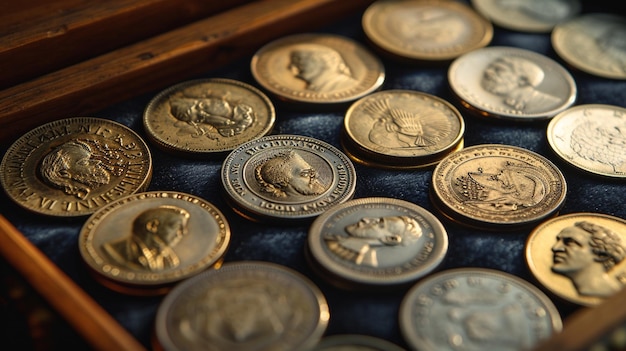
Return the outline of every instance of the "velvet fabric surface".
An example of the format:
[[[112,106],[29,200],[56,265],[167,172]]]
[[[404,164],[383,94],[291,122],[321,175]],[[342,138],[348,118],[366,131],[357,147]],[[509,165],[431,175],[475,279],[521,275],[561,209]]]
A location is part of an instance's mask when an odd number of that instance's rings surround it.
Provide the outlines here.
[[[362,334],[379,337],[408,348],[399,328],[398,315],[401,301],[408,288],[387,292],[347,291],[335,287],[314,273],[307,264],[303,252],[310,222],[293,225],[278,223],[254,223],[240,216],[229,207],[222,195],[220,174],[223,158],[189,159],[168,154],[152,146],[154,173],[148,190],[173,190],[197,195],[216,205],[225,215],[231,227],[231,242],[225,257],[226,262],[249,260],[269,261],[295,269],[311,279],[322,291],[328,301],[331,316],[326,335],[345,334]],[[568,191],[561,214],[580,212],[595,212],[626,218],[624,202],[626,183],[623,179],[609,179],[582,172],[562,162],[553,152],[547,141],[546,129],[548,121],[523,123],[474,116],[457,103],[450,91],[447,78],[448,64],[426,65],[403,63],[382,56],[387,76],[381,89],[410,89],[435,95],[455,104],[463,115],[466,124],[465,146],[491,143],[518,146],[541,154],[557,165],[565,175]],[[526,266],[524,247],[529,230],[491,232],[467,228],[448,221],[435,210],[428,197],[433,169],[405,170],[389,170],[356,164],[357,180],[354,198],[377,196],[401,199],[414,203],[432,212],[443,222],[449,237],[449,249],[440,269],[460,267],[482,267],[502,270],[532,282],[532,277]],[[3,192],[0,196],[0,210],[21,232],[114,317],[117,321],[148,348],[156,312],[163,297],[136,297],[114,292],[96,282],[89,274],[79,254],[78,235],[85,219],[50,218],[32,214],[19,208]],[[518,32],[496,27],[490,46],[510,46],[528,49],[545,55],[564,65],[574,77],[578,90],[577,104],[610,104],[624,107],[626,103],[626,81],[613,80],[585,74],[567,66],[553,51],[549,33],[538,34]],[[298,134],[320,139],[341,149],[340,136],[344,115],[349,105],[338,105],[323,109],[284,103],[268,94],[275,104],[277,120],[272,134]],[[147,104],[161,89],[99,111],[93,116],[112,119],[132,128],[145,138],[141,117]],[[232,78],[259,87],[250,73],[250,57],[245,57],[227,66],[208,70],[205,74],[196,78]],[[312,32],[341,34],[354,39],[375,51],[367,42],[361,26],[361,12],[355,14],[331,26],[312,29]],[[612,12],[608,2],[584,2],[583,12]],[[552,298],[564,319],[580,307]],[[1,146],[4,155],[11,142]]]

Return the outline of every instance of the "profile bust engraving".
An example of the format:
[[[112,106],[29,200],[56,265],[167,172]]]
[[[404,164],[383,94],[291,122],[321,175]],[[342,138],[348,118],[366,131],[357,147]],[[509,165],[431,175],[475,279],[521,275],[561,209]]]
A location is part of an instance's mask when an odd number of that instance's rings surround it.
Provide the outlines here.
[[[318,44],[300,44],[293,48],[290,53],[290,59],[288,68],[293,74],[297,78],[305,82],[307,90],[318,92],[327,92],[348,89],[359,83],[353,76],[350,69],[339,52],[327,46]]]
[[[310,165],[297,151],[292,149],[274,155],[269,158],[264,160],[255,167],[255,179],[261,187],[261,191],[270,195],[276,198],[287,198],[300,195],[320,195],[325,191],[327,186],[321,183],[319,179],[317,170]]]

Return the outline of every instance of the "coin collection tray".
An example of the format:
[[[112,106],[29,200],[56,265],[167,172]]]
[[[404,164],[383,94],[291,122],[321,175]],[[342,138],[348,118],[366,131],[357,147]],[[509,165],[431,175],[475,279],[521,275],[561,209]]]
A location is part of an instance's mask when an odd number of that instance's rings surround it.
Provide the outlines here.
[[[330,320],[325,335],[358,334],[374,336],[408,348],[399,328],[400,303],[407,291],[407,287],[385,291],[345,290],[330,284],[313,270],[306,261],[304,250],[310,223],[254,222],[235,212],[223,195],[220,177],[224,157],[186,158],[152,147],[153,173],[148,190],[177,191],[196,195],[212,203],[223,212],[231,228],[231,242],[224,257],[225,262],[255,260],[272,262],[292,268],[308,277],[321,289],[329,304]],[[434,95],[456,105],[463,115],[466,126],[463,145],[502,144],[528,149],[546,157],[556,164],[564,174],[567,184],[567,196],[559,213],[593,212],[626,218],[624,199],[626,184],[623,179],[613,179],[583,172],[563,162],[551,149],[546,136],[547,120],[520,122],[478,116],[465,109],[450,91],[447,77],[448,63],[434,64],[412,64],[382,56],[386,77],[381,89],[409,89]],[[387,169],[355,163],[357,177],[354,198],[385,197],[408,201],[429,210],[441,219],[449,235],[449,248],[439,270],[466,267],[490,268],[513,274],[535,284],[526,264],[524,249],[530,230],[480,230],[447,220],[432,204],[429,195],[432,179],[432,168],[416,169]],[[79,253],[78,236],[85,218],[53,218],[30,213],[16,205],[3,192],[0,196],[0,212],[19,232],[89,296],[143,347],[150,349],[156,311],[164,296],[131,296],[115,292],[99,284],[90,274]],[[496,26],[490,46],[509,46],[527,49],[547,56],[564,65],[574,77],[578,91],[577,104],[605,104],[626,107],[626,81],[593,76],[568,67],[552,49],[549,33],[527,33],[509,30]],[[271,134],[290,134],[318,138],[341,149],[341,130],[348,104],[331,104],[323,107],[284,102],[272,96],[276,112],[276,123]],[[124,124],[145,137],[142,121],[144,110],[153,97],[167,87],[148,80],[154,87],[143,87],[144,93],[95,111],[90,116],[105,118]],[[219,67],[208,67],[200,73],[181,78],[179,82],[194,78],[225,78],[237,80],[259,87],[250,70],[251,55],[246,55]],[[312,28],[311,32],[343,35],[369,46],[361,26],[362,11],[356,11],[327,26]],[[568,318],[584,308],[552,297],[568,329]],[[583,13],[612,11],[610,2],[583,2]],[[6,134],[1,146],[2,155],[19,135]]]

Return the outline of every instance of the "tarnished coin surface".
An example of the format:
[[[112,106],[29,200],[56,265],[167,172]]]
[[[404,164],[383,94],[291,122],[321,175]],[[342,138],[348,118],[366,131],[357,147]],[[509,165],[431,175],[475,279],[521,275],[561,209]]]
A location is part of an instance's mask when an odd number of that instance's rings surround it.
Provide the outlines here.
[[[604,176],[619,178],[626,178],[626,108],[611,105],[595,104],[586,104],[572,107],[560,113],[551,120],[547,129],[547,136],[549,144],[557,155],[570,164],[584,171]]]
[[[493,35],[493,25],[467,5],[457,1],[379,0],[369,6],[364,13],[362,19],[362,27],[369,40],[384,51],[400,58],[419,61],[448,61],[470,51],[486,46],[491,42]]]
[[[402,300],[399,316],[400,328],[405,339],[412,349],[423,351],[466,351],[484,350],[495,351],[530,350],[541,341],[562,330],[562,319],[553,302],[539,289],[525,280],[503,271],[481,268],[464,267],[442,271],[427,277],[410,289]]]
[[[329,209],[314,220],[309,230],[307,242],[311,257],[317,265],[344,284],[359,287],[387,288],[405,286],[436,270],[444,259],[448,248],[448,238],[446,230],[439,220],[431,213],[422,207],[407,201],[397,199],[380,197],[354,199]]]
[[[397,345],[386,340],[371,336],[354,334],[336,334],[322,338],[321,341],[310,351],[404,351],[406,350]]]
[[[230,227],[224,216],[217,207],[203,199],[193,195],[179,192],[161,191],[151,191],[128,196],[113,202],[91,215],[82,227],[79,237],[79,249],[83,259],[101,282],[113,289],[124,293],[151,294],[164,293],[174,283],[197,274],[206,269],[220,263],[230,241]]]
[[[539,222],[556,214],[564,203],[567,190],[566,181],[560,170],[550,161],[544,157],[527,149],[507,145],[485,144],[467,147],[444,158],[435,168],[432,175],[431,194],[434,204],[446,214],[466,225],[484,229],[519,229],[535,225]]]
[[[145,190],[149,185],[152,174],[152,157],[149,148],[139,135],[124,125],[107,119],[90,117],[75,117],[55,121],[42,125],[28,132],[15,141],[6,152],[0,165],[0,178],[3,187],[9,198],[25,209],[39,214],[64,217],[86,216],[121,197]]]
[[[542,223],[532,231],[527,240],[525,250],[527,265],[537,281],[547,290],[560,298],[572,303],[588,306],[597,305],[626,286],[626,220],[606,214],[596,213],[570,213],[553,218]]]
[[[575,103],[577,96],[577,86],[571,74],[557,62],[546,56],[526,49],[511,47],[494,46],[480,49],[465,54],[453,61],[448,70],[448,79],[451,89],[465,107],[481,115],[503,118],[518,121],[532,121],[551,118]]]
[[[474,8],[493,23],[501,27],[522,32],[536,32],[545,33],[549,32],[558,24],[572,18],[580,13],[581,9],[581,0],[509,0],[505,1],[493,0],[472,0],[471,3]]]
[[[626,37],[626,17],[622,15],[603,13],[587,13],[573,18],[556,26],[552,32],[551,39],[552,45],[557,54],[570,65],[584,72],[601,77],[615,79],[626,79],[626,46],[624,42]]]
[[[182,350],[195,350],[218,351],[226,350],[249,351],[279,351],[308,350],[316,345],[326,329],[330,317],[328,305],[321,291],[305,276],[287,267],[267,262],[253,261],[225,263],[220,269],[204,272],[179,284],[167,295],[158,308],[155,325],[157,348],[167,351]]]
[[[260,85],[279,98],[294,102],[316,104],[330,104],[350,102],[379,89],[384,80],[385,74],[384,67],[380,59],[359,43],[347,37],[329,34],[304,33],[286,36],[273,41],[260,48],[254,55],[251,61],[251,68],[253,76]]]
[[[243,143],[266,135],[272,130],[275,120],[275,112],[273,104],[264,93],[250,85],[236,80],[217,78],[187,81],[173,86],[163,91],[154,97],[144,111],[143,124],[149,139],[162,149],[180,154],[203,155],[226,153]]]
[[[323,141],[311,137],[296,135],[270,135],[244,144],[232,151],[222,164],[221,177],[226,198],[240,214],[250,219],[260,221],[281,219],[287,221],[307,220],[317,216],[332,206],[342,203],[352,198],[356,184],[356,171],[350,159],[337,148]]]
[[[344,132],[350,143],[356,146],[351,148],[359,151],[380,164],[386,163],[391,167],[421,166],[438,160],[457,147],[462,141],[465,129],[464,119],[458,110],[447,101],[431,94],[410,90],[385,90],[367,96],[352,104],[345,114],[344,123]]]

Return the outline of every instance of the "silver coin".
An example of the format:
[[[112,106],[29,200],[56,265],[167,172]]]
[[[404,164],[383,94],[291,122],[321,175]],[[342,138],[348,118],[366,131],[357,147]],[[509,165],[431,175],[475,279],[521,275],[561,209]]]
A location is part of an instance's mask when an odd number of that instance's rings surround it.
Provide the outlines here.
[[[551,300],[540,290],[525,280],[504,272],[490,269],[466,267],[441,271],[422,280],[410,289],[402,300],[399,316],[401,332],[412,349],[423,351],[477,351],[487,350],[491,351],[530,350],[539,342],[562,330],[562,321],[557,309]]]
[[[175,287],[165,298],[158,307],[155,324],[157,346],[165,351],[186,350],[223,351],[227,350],[248,351],[281,351],[306,350],[316,345],[326,329],[330,316],[327,302],[321,291],[306,277],[287,267],[267,262],[245,261],[224,264],[220,269],[208,271],[189,279]]]
[[[226,157],[221,170],[221,177],[226,196],[236,210],[241,214],[254,220],[274,219],[293,220],[301,220],[310,219],[322,213],[332,206],[342,203],[353,197],[356,184],[356,171],[350,159],[338,149],[328,143],[311,137],[295,135],[271,135],[244,144],[234,150]]]

